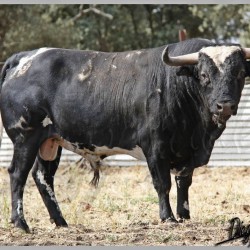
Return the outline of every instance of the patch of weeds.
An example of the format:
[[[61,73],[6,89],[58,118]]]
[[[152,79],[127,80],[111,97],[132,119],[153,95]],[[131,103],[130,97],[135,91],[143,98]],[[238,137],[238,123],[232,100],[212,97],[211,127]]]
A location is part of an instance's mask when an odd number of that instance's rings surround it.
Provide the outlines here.
[[[112,213],[118,211],[120,211],[120,206],[116,204],[116,203],[113,198],[107,195],[105,195],[106,197],[99,202],[99,207],[103,210],[107,212],[111,212]]]
[[[225,224],[228,220],[227,216],[225,215],[220,215],[222,216],[217,216],[211,217],[204,219],[204,223],[208,225],[212,225],[215,226],[221,224]]]
[[[142,201],[151,203],[152,204],[158,204],[159,200],[158,202],[158,197],[151,195],[149,195],[145,197]]]
[[[106,238],[109,242],[116,242],[117,241],[119,237],[116,235],[112,234],[108,234],[107,233]]]
[[[171,234],[167,236],[162,237],[164,236],[162,234],[160,242],[166,243],[171,242],[176,242],[180,240],[181,240],[181,236],[180,236],[176,234]]]
[[[164,238],[163,238],[162,242],[165,243],[167,243],[173,239],[173,235],[171,234],[169,235]]]
[[[228,216],[224,215],[220,216],[216,219],[218,219],[217,223],[220,224],[224,225],[224,224],[228,223],[229,219]]]
[[[141,203],[141,200],[139,199],[131,199],[130,202],[131,205],[137,205]]]
[[[4,227],[8,228],[9,226],[9,222],[10,208],[8,203],[7,198],[6,196],[3,196],[2,205],[2,213],[3,223]]]

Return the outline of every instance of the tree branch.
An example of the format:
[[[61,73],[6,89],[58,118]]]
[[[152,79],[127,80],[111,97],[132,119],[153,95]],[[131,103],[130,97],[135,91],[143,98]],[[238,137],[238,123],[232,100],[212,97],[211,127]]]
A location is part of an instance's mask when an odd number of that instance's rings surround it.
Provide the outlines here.
[[[76,16],[72,18],[73,23],[74,22],[81,18],[84,14],[91,12],[109,19],[110,20],[114,19],[112,18],[114,17],[110,14],[104,12],[100,10],[95,7],[97,5],[93,5],[91,6],[87,9],[83,9],[83,5],[80,5],[79,9],[79,13]]]

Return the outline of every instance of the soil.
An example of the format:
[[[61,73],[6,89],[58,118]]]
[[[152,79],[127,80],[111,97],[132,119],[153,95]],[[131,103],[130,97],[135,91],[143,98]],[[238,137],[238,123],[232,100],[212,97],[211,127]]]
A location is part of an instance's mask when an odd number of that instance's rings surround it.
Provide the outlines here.
[[[90,246],[102,245],[125,246],[145,245],[150,246],[212,246],[216,243],[228,239],[229,220],[238,216],[247,226],[250,221],[250,206],[249,202],[250,188],[250,168],[244,167],[232,167],[210,168],[205,166],[195,170],[193,181],[190,191],[190,207],[191,219],[180,223],[162,223],[159,218],[158,201],[147,167],[142,166],[126,167],[103,167],[101,171],[101,179],[97,189],[88,184],[92,178],[93,173],[87,165],[82,168],[74,164],[67,166],[61,166],[55,177],[55,192],[64,217],[69,224],[68,228],[56,228],[49,220],[49,216],[31,176],[29,176],[25,190],[24,199],[24,212],[26,220],[32,232],[27,234],[20,230],[15,228],[9,223],[10,213],[10,202],[9,177],[6,168],[0,168],[0,245],[11,246],[47,246],[56,245],[75,246],[79,245]],[[172,177],[171,205],[174,212],[176,208],[176,192],[175,181]],[[231,246],[243,246],[242,239],[232,241],[222,245]]]

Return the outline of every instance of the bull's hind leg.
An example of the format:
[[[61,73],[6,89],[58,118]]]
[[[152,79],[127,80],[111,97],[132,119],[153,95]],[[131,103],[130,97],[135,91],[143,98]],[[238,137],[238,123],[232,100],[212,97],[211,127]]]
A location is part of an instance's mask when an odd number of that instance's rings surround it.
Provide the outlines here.
[[[175,176],[175,178],[177,189],[177,217],[180,219],[190,219],[189,202],[188,195],[189,187],[190,187],[192,183],[192,179],[193,171],[192,173],[186,176]]]
[[[10,177],[12,208],[11,222],[17,227],[29,232],[29,228],[25,220],[23,212],[23,195],[24,189],[29,172],[33,164],[39,147],[38,142],[37,136],[34,135],[29,137],[24,138],[20,136],[21,137],[15,141],[14,146],[14,152],[12,160],[11,165],[8,169],[9,175]]]
[[[67,224],[63,217],[56,199],[54,191],[54,176],[58,167],[60,160],[62,148],[58,146],[57,154],[55,159],[51,161],[47,161],[43,160],[40,156],[40,154],[38,154],[32,171],[32,175],[39,191],[46,207],[50,215],[50,220],[51,222],[56,224],[56,226],[62,226],[66,228]]]

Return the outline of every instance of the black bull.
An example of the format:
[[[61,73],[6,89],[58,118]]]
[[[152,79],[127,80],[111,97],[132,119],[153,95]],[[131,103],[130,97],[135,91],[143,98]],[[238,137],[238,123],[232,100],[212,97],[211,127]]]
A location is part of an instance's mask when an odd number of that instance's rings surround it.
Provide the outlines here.
[[[11,221],[17,227],[29,231],[23,212],[23,192],[28,174],[33,165],[32,175],[50,215],[51,220],[58,226],[67,226],[55,198],[53,180],[60,158],[62,146],[88,159],[97,173],[101,159],[116,153],[125,153],[146,160],[159,198],[160,216],[162,221],[169,220],[176,221],[169,204],[169,194],[171,186],[170,171],[176,175],[177,189],[177,217],[186,219],[190,218],[188,203],[188,189],[192,181],[193,168],[204,165],[208,162],[215,141],[222,133],[230,116],[235,115],[248,70],[246,59],[249,58],[249,50],[236,45],[216,45],[207,40],[195,39],[157,48],[117,53],[109,53],[60,49],[42,49],[16,54],[9,58],[2,69],[1,110],[3,125],[14,146],[14,155],[8,171],[10,175],[12,207]]]

